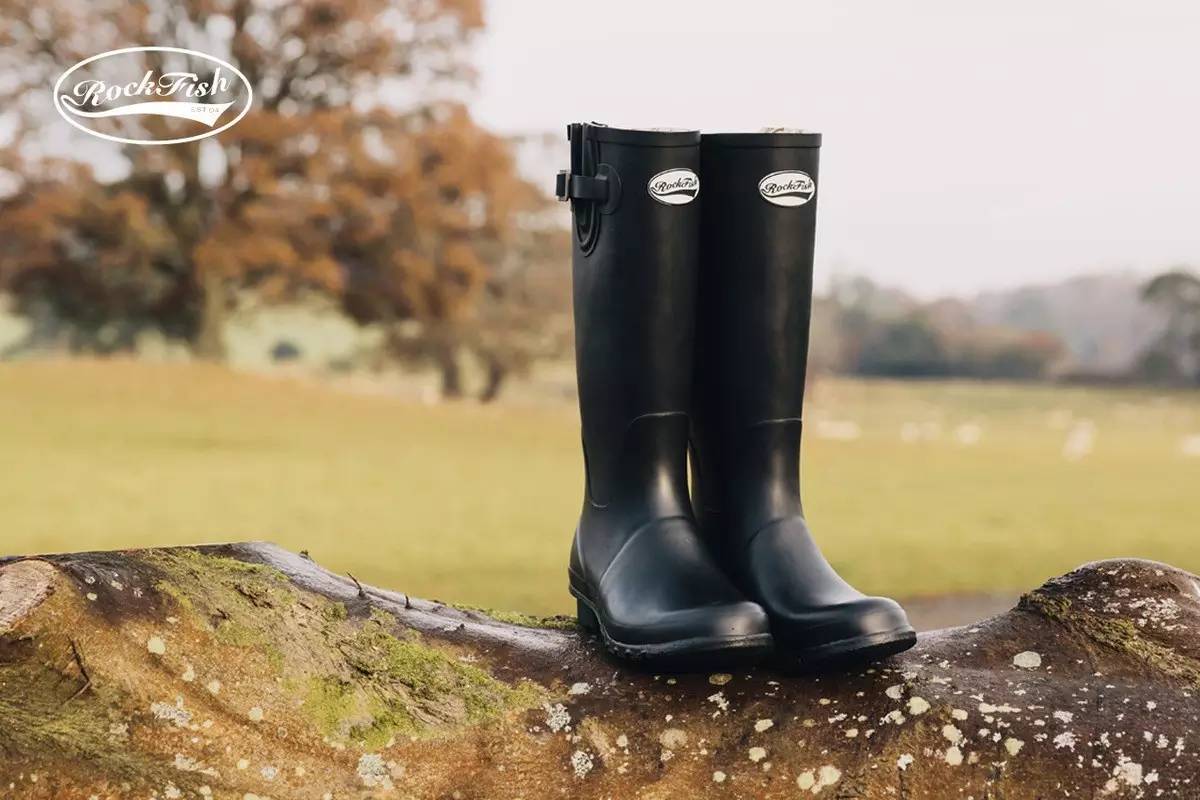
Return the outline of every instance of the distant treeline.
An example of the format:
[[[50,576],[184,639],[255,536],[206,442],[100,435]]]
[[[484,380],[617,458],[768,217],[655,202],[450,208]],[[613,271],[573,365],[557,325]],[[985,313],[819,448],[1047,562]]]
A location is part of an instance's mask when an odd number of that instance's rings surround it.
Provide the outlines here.
[[[1121,342],[1132,351],[1115,365],[1087,357],[1094,342],[1070,342],[1071,326],[1113,327],[1117,335],[1134,326],[1128,319],[1105,319],[1098,309],[1096,319],[1086,320],[1087,309],[1074,309],[1079,320],[1044,319],[1045,329],[1029,322],[1039,317],[1031,311],[1019,308],[1011,316],[1017,322],[998,322],[969,301],[956,300],[918,301],[900,291],[884,288],[863,277],[836,282],[829,293],[815,301],[812,341],[812,368],[836,373],[899,378],[959,377],[980,379],[1139,382],[1188,386],[1200,386],[1200,277],[1185,268],[1174,268],[1130,289],[1129,307],[1139,308],[1141,343]],[[1040,298],[1025,295],[1023,301],[1035,306]]]

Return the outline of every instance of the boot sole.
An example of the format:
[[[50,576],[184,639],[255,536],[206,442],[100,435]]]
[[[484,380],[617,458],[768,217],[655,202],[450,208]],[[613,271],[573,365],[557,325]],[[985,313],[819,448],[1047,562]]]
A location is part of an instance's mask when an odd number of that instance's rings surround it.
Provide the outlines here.
[[[576,598],[578,622],[582,629],[598,636],[609,653],[640,668],[679,672],[697,672],[751,666],[761,663],[772,652],[773,642],[770,633],[731,637],[699,637],[657,644],[637,645],[620,642],[609,635],[589,599],[571,587],[571,594]]]
[[[916,644],[917,634],[911,627],[906,627],[840,640],[809,648],[784,650],[779,653],[779,666],[788,669],[803,671],[817,671],[863,664],[881,660],[908,650]]]

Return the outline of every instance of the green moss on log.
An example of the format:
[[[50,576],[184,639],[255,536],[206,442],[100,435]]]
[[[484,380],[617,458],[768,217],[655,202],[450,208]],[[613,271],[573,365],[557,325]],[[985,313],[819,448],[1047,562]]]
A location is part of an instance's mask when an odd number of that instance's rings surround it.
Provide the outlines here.
[[[1146,637],[1138,626],[1130,618],[1104,616],[1073,607],[1070,599],[1050,596],[1036,590],[1022,597],[1020,607],[1076,630],[1100,645],[1133,657],[1147,666],[1187,681],[1200,688],[1200,663],[1167,646]]]
[[[396,736],[427,736],[500,718],[510,710],[538,705],[546,693],[532,682],[512,686],[496,678],[458,649],[423,641],[418,632],[402,628],[392,615],[374,608],[366,621],[350,619],[344,603],[297,592],[283,573],[268,567],[187,550],[157,552],[148,556],[165,576],[157,585],[197,627],[210,632],[221,645],[257,650],[275,674],[304,697],[303,713],[323,737],[379,748]],[[313,653],[325,654],[325,660],[313,661]]]
[[[358,629],[342,632],[336,646],[355,675],[354,680],[333,680],[328,676],[315,676],[310,683],[306,706],[309,716],[325,735],[340,735],[369,746],[379,746],[394,736],[423,736],[469,724],[479,724],[502,717],[508,710],[531,707],[540,703],[545,693],[537,685],[526,682],[514,687],[498,679],[480,667],[459,656],[423,641],[416,631],[406,631],[401,637],[392,632],[396,624],[390,616],[376,610]],[[364,714],[370,718],[364,725]]]
[[[126,744],[127,726],[119,710],[126,704],[120,688],[111,683],[92,683],[75,667],[59,668],[62,663],[71,664],[76,656],[70,652],[60,652],[66,641],[43,641],[42,637],[15,639],[0,635],[0,751],[10,755],[18,753],[52,753],[65,764],[85,766],[90,773],[121,780],[174,781],[183,787],[192,786],[188,776],[180,776],[171,766],[159,763]],[[57,651],[54,659],[46,657],[50,651]]]
[[[463,611],[480,613],[505,624],[541,629],[572,630],[577,629],[577,620],[574,616],[560,615],[545,616],[525,614],[520,612],[498,610],[459,604],[450,606]]]

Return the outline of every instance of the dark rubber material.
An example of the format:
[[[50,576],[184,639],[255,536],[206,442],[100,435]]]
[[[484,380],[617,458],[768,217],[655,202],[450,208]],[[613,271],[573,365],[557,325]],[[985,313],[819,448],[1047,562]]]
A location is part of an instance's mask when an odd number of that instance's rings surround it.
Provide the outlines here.
[[[760,147],[777,148],[788,147],[819,148],[823,139],[820,133],[800,131],[784,131],[780,132],[752,132],[706,133],[702,136],[705,147]]]
[[[894,630],[874,633],[813,646],[809,648],[778,653],[775,659],[776,666],[782,670],[805,672],[822,672],[881,660],[909,649],[915,645],[918,636],[911,627],[906,625]]]
[[[911,647],[916,638],[903,610],[891,599],[865,596],[842,579],[823,557],[808,529],[801,500],[799,463],[810,316],[816,204],[820,193],[818,177],[819,134],[756,134],[703,136],[701,163],[704,190],[692,436],[693,504],[705,538],[739,588],[767,611],[779,657],[811,667],[879,658]],[[785,194],[768,201],[769,187]]]
[[[621,183],[620,202],[601,211],[600,200],[572,198],[575,238],[572,257],[576,358],[586,478],[584,502],[570,555],[570,587],[580,603],[581,623],[596,628],[611,651],[624,658],[690,671],[761,660],[770,650],[769,622],[763,609],[746,599],[723,572],[699,536],[688,494],[687,457],[699,236],[699,195],[687,202],[668,204],[649,195],[650,179],[668,170],[699,170],[698,134],[616,131],[577,124],[570,129],[573,175],[591,176],[604,164]]]
[[[577,602],[577,617],[581,628],[599,637],[609,653],[625,661],[648,668],[680,672],[717,670],[742,666],[760,661],[771,651],[772,641],[770,634],[766,632],[739,636],[709,637],[703,636],[655,644],[631,644],[619,641],[611,636],[588,599],[572,590]]]

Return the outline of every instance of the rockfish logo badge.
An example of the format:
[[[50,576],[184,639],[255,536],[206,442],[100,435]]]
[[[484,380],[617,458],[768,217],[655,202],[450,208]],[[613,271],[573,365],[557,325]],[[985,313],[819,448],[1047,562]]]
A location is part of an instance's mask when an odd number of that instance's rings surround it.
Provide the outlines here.
[[[666,205],[681,205],[689,203],[695,199],[699,192],[700,185],[698,176],[691,169],[681,168],[663,171],[653,176],[648,183],[647,187],[649,195],[655,200]]]
[[[815,194],[815,183],[808,174],[798,171],[779,171],[767,175],[760,180],[758,187],[761,196],[768,202],[779,206],[790,207],[800,206],[809,202]]]
[[[75,64],[61,75],[53,90],[54,107],[68,123],[93,136],[122,143],[144,145],[174,144],[193,141],[217,134],[233,126],[248,112],[254,95],[248,79],[228,62],[201,52],[171,47],[133,47],[105,52]],[[139,117],[174,118],[185,122],[141,127],[128,124],[129,119]]]

